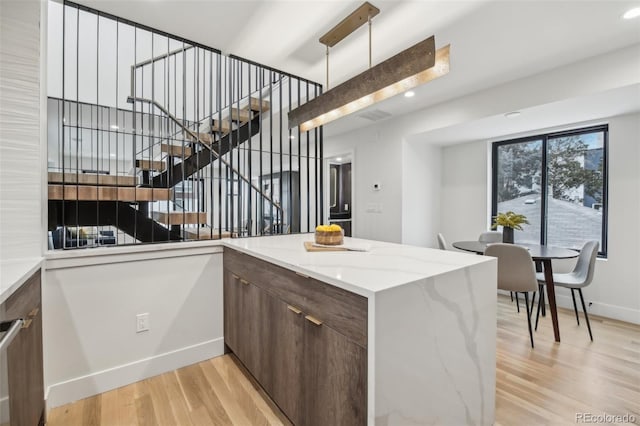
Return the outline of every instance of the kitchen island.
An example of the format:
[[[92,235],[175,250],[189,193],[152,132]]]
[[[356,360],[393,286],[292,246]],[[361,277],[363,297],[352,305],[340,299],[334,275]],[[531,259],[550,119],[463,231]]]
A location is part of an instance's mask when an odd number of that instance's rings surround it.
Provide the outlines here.
[[[369,247],[364,252],[306,252],[302,243],[313,239],[313,234],[303,234],[223,240],[224,252],[225,343],[238,357],[292,421],[303,424],[354,424],[387,425],[438,424],[493,424],[495,399],[496,302],[496,259],[460,253],[365,240],[346,239],[346,243]]]

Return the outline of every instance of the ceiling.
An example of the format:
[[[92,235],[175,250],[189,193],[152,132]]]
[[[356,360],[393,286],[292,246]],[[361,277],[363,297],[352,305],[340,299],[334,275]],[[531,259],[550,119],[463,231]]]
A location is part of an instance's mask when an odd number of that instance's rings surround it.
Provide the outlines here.
[[[440,0],[405,1],[371,0],[382,11],[373,20],[372,42],[374,64],[382,61],[432,34],[436,35],[436,48],[451,43],[451,71],[448,75],[418,88],[415,97],[408,100],[399,95],[374,107],[396,115],[417,110],[478,91],[640,42],[640,23],[638,19],[626,21],[620,18],[629,8],[640,6],[640,0],[607,0],[603,1],[563,0],[462,1]],[[215,0],[206,1],[180,0],[78,0],[79,3],[220,49],[225,53],[238,55],[325,84],[325,49],[317,39],[360,5],[363,1],[327,0],[323,1]],[[364,26],[330,50],[330,86],[335,85],[367,69],[368,35]],[[372,122],[356,117],[349,117],[327,125],[325,134],[329,136],[367,125]]]

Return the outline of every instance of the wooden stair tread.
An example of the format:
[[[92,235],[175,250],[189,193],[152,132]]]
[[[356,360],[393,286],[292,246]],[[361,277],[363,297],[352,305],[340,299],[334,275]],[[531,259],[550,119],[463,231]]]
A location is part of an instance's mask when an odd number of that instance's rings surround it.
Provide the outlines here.
[[[124,201],[128,202],[145,201],[160,201],[171,200],[173,193],[172,189],[162,188],[156,188],[101,186],[48,184],[48,200],[55,200],[101,201]]]
[[[270,109],[270,105],[268,101],[263,99],[262,103],[260,103],[260,99],[259,98],[251,97],[250,100],[249,104],[243,109],[248,110],[250,110],[249,109],[256,112],[265,112],[269,110]]]
[[[158,222],[168,225],[197,224],[204,224],[207,220],[207,212],[186,212],[178,211],[164,212],[154,211],[152,214],[153,219]]]
[[[180,157],[184,156],[185,158],[191,156],[192,152],[191,148],[187,146],[175,145],[165,144],[161,144],[161,151],[168,154],[169,156]]]
[[[250,121],[251,117],[251,113],[252,112],[247,109],[239,109],[235,107],[231,109],[231,119],[234,121],[238,121],[244,123]],[[227,121],[228,124],[228,115],[226,119],[223,118],[223,122]]]
[[[110,175],[102,174],[76,173],[48,172],[48,182],[53,183],[59,183],[85,185],[116,186],[132,187],[138,185],[138,180],[136,176]]]
[[[219,230],[215,229],[211,230],[210,226],[206,226],[202,227],[197,227],[187,228],[183,229],[183,238],[193,240],[215,240],[220,239]],[[236,235],[228,231],[221,231],[221,238],[230,238]]]
[[[147,171],[154,171],[161,172],[166,170],[166,164],[164,161],[156,160],[152,160],[136,159],[136,168]]]

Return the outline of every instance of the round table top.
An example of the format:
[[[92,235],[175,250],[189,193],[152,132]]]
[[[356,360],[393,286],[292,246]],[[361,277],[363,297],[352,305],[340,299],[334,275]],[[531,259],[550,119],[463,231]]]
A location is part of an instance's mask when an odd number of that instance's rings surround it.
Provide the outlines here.
[[[537,260],[557,259],[574,258],[579,256],[579,252],[575,250],[545,245],[533,244],[518,243],[515,244],[527,248],[531,255],[532,259]],[[459,241],[452,244],[456,249],[483,254],[488,245],[496,243],[488,243],[476,241]]]

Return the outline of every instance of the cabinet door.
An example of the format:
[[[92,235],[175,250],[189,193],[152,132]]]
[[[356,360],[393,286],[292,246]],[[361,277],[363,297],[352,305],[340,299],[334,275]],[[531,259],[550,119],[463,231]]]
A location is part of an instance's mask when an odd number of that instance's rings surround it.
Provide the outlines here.
[[[367,350],[328,327],[322,324],[318,325],[309,320],[304,320],[304,360],[303,364],[304,380],[304,421],[299,424],[320,426],[329,425],[365,425],[367,416]]]
[[[8,379],[10,398],[10,407],[11,425],[38,425],[44,411],[43,359],[42,338],[42,324],[40,275],[38,271],[12,296],[5,303],[6,314],[13,318],[21,317],[25,319],[25,325],[17,335],[7,349]]]
[[[224,321],[225,343],[255,378],[264,385],[266,371],[268,371],[270,363],[270,354],[267,350],[270,346],[267,333],[270,327],[269,317],[266,312],[269,307],[268,299],[265,292],[251,283],[225,269],[224,276]]]
[[[8,364],[8,377],[10,393],[10,407],[11,423],[18,425],[37,425],[43,413],[44,407],[43,366],[42,337],[42,328],[41,313],[31,319],[30,325],[22,329],[8,348],[7,354]]]
[[[304,317],[301,310],[284,302],[264,291],[266,295],[266,319],[262,334],[265,356],[260,369],[265,372],[263,386],[280,408],[295,425],[304,425],[302,413],[303,395],[306,390],[302,388],[303,382],[302,372],[304,367],[303,362],[303,345]]]
[[[240,334],[242,322],[242,312],[243,308],[241,298],[242,294],[239,284],[239,278],[225,268],[224,273],[223,295],[224,303],[224,340],[226,345],[239,357],[242,352]]]

